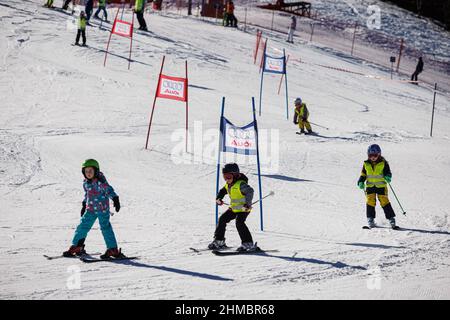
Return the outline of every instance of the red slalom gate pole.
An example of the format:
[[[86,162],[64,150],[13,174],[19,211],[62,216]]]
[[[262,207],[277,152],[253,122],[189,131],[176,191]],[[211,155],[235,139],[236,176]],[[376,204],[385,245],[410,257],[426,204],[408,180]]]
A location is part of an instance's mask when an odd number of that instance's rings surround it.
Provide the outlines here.
[[[185,90],[186,94],[186,133],[185,150],[187,154],[188,146],[188,72],[187,59],[185,62],[185,66],[186,74],[185,72],[186,80],[186,86]]]
[[[256,40],[256,44],[254,58],[254,64],[256,64],[256,62],[258,54],[260,42],[262,34],[262,31],[257,30]]]
[[[132,49],[133,38],[134,30],[134,13],[133,11],[132,18],[132,23],[131,28],[132,28],[130,44],[129,61],[128,66],[128,70],[130,70],[131,59]]]
[[[149,126],[147,136],[145,149],[149,148],[148,147],[149,138],[151,127],[154,112],[157,96],[158,90],[160,85],[161,77],[165,60],[165,56],[163,56],[163,58],[159,75],[157,86],[155,93],[152,110],[149,122]]]
[[[109,48],[110,42],[112,35],[112,31],[111,29],[109,39],[107,44],[106,53],[105,51],[104,67],[106,67],[106,64],[107,56]],[[113,27],[114,29],[114,25],[118,15],[120,9],[118,8],[114,22]]]
[[[284,74],[282,74],[282,76],[280,80],[278,91],[278,96],[280,93],[280,91],[282,83],[284,76]],[[289,54],[286,59],[286,67],[289,60]]]

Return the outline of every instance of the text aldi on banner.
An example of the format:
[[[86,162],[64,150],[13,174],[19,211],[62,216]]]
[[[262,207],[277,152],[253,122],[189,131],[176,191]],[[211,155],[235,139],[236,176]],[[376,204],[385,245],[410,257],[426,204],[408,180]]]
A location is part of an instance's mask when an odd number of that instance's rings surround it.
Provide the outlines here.
[[[187,101],[187,78],[182,78],[172,77],[161,74],[161,77],[159,82],[159,86],[157,90],[157,97],[182,101]]]
[[[115,20],[113,25],[112,32],[112,33],[116,34],[120,36],[127,37],[129,38],[132,37],[133,31],[133,27],[132,23],[120,20]]]
[[[250,155],[257,155],[257,145],[256,136],[255,123],[253,122],[243,127],[237,127],[233,125],[230,121],[223,117],[222,119],[223,123],[222,128],[224,132],[221,132],[223,140],[223,152],[231,152],[239,154]]]
[[[264,68],[264,72],[271,73],[285,74],[285,57],[273,57],[266,55],[265,58]]]

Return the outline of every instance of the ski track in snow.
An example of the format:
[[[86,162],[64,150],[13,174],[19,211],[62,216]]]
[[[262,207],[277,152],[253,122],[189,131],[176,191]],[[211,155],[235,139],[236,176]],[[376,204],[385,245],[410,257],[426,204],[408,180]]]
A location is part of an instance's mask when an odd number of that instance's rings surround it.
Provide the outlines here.
[[[260,247],[280,251],[254,256],[217,257],[208,252],[190,252],[189,247],[202,248],[211,240],[214,228],[215,140],[200,162],[174,164],[184,158],[172,152],[178,142],[171,140],[172,131],[184,127],[184,107],[178,102],[158,100],[149,150],[144,150],[148,119],[162,56],[166,55],[165,75],[183,76],[185,58],[189,63],[191,131],[195,121],[202,121],[202,130],[218,129],[221,96],[226,96],[226,117],[238,125],[251,122],[251,96],[258,97],[259,83],[258,67],[252,64],[254,35],[179,16],[153,14],[146,16],[152,33],[136,35],[131,71],[127,70],[128,42],[113,36],[106,68],[102,66],[109,25],[102,31],[95,20],[87,30],[89,48],[72,47],[76,31],[66,29],[68,14],[43,8],[41,1],[0,0],[1,53],[0,78],[0,193],[2,200],[0,220],[0,299],[118,299],[122,298],[169,299],[269,299],[374,298],[397,299],[450,297],[450,221],[446,201],[450,171],[449,137],[450,119],[449,98],[438,94],[433,140],[429,138],[429,123],[432,94],[427,88],[407,84],[383,82],[304,64],[289,64],[289,101],[300,95],[310,108],[312,120],[330,129],[314,127],[319,136],[298,136],[291,120],[285,121],[284,91],[276,95],[279,77],[265,77],[262,117],[258,117],[259,129],[279,129],[279,168],[275,172],[263,167],[263,193],[275,190],[275,196],[264,201],[266,232],[259,232],[259,205],[247,221]],[[111,218],[120,245],[126,254],[141,256],[140,260],[89,264],[73,259],[46,260],[42,254],[56,255],[68,247],[77,223],[83,194],[80,165],[85,158],[98,158],[102,170],[121,198],[123,208]],[[364,195],[355,185],[369,143],[380,143],[393,171],[393,185],[407,212],[403,217],[393,195],[391,199],[402,231],[390,231],[379,207],[376,221],[385,228],[362,230],[365,219]],[[299,44],[288,49],[305,60],[388,77],[384,70],[304,44]],[[86,240],[88,253],[103,250],[103,240],[97,223]],[[256,169],[252,160],[240,166],[257,190]],[[79,289],[68,289],[72,267],[79,268],[81,284]],[[237,246],[239,238],[232,222],[227,229],[227,244]],[[282,48],[284,44],[281,39],[271,39],[272,45]],[[380,288],[370,287],[374,280]]]

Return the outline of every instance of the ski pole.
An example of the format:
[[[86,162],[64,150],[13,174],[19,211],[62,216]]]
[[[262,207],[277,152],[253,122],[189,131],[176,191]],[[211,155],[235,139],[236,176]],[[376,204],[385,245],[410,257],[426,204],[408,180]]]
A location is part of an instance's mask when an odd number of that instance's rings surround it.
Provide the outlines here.
[[[256,204],[257,203],[261,200],[266,198],[275,194],[274,191],[270,191],[269,194],[268,194],[264,196],[260,199],[252,203],[252,205]],[[223,204],[227,205],[231,205],[229,203],[223,202]]]
[[[330,129],[324,126],[322,126],[318,124],[314,123],[310,121],[309,120],[310,124],[312,124],[319,127],[323,128],[327,130],[328,130]]]
[[[404,215],[406,215],[406,213],[401,204],[399,201],[398,197],[397,197],[395,192],[390,183],[388,183],[389,186],[394,195],[394,196],[396,199],[400,207],[403,212]]]

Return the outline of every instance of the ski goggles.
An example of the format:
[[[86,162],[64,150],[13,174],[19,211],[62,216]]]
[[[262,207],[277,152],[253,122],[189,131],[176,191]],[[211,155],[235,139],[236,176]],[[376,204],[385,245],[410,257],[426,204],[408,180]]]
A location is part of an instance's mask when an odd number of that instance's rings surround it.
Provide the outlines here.
[[[369,158],[378,158],[380,154],[376,153],[371,153],[373,154],[369,154],[368,157]]]
[[[231,173],[224,173],[223,176],[225,180],[228,180],[233,179],[233,174]]]

